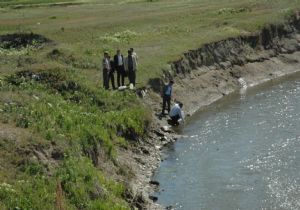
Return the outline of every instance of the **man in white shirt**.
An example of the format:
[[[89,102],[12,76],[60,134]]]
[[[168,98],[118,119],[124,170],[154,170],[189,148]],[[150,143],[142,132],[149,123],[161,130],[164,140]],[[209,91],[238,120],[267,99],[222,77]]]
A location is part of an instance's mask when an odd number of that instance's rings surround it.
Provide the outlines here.
[[[122,55],[120,50],[118,48],[116,55],[114,57],[114,63],[117,73],[117,83],[118,87],[123,86],[124,86],[125,71],[124,66],[124,59],[123,55]]]
[[[176,104],[172,107],[170,112],[169,115],[171,119],[171,124],[174,125],[179,125],[180,120],[181,121],[184,122],[184,115],[182,110],[183,104],[180,102],[176,103],[174,103]]]
[[[109,87],[109,74],[111,70],[111,66],[109,57],[109,53],[108,52],[104,52],[104,57],[102,61],[103,77],[103,87],[106,89],[110,88]]]

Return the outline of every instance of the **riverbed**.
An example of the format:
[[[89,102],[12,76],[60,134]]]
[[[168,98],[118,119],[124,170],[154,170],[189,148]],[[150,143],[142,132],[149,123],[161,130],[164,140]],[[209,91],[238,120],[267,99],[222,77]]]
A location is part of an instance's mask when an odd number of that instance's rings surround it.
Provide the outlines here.
[[[155,194],[158,198],[158,203],[166,207],[171,206],[176,209],[196,210],[201,209],[223,210],[244,209],[300,209],[300,79],[299,75],[288,78],[283,81],[270,82],[266,85],[250,89],[240,94],[233,94],[220,102],[216,103],[209,108],[193,116],[193,118],[181,132],[182,136],[176,143],[165,149],[163,153],[163,159],[153,178],[160,182],[160,188]]]

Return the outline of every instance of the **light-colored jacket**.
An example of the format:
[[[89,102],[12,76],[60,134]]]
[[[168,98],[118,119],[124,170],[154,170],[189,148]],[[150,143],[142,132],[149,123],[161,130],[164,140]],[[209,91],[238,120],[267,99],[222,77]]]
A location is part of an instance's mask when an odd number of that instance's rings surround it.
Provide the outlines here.
[[[136,57],[132,56],[133,64],[133,71],[136,71],[137,67],[137,62]],[[129,56],[125,57],[124,61],[124,65],[125,71],[128,71],[128,57]]]
[[[133,55],[136,59],[137,64],[138,62],[138,56],[136,52],[134,50],[132,53],[132,57]]]
[[[107,58],[103,58],[102,63],[102,68],[107,70],[110,71],[111,69],[110,60]]]
[[[180,119],[182,119],[183,122],[184,120],[184,114],[179,105],[180,104],[175,103],[173,107],[172,107],[170,112],[169,115],[170,117],[174,117],[178,115]]]

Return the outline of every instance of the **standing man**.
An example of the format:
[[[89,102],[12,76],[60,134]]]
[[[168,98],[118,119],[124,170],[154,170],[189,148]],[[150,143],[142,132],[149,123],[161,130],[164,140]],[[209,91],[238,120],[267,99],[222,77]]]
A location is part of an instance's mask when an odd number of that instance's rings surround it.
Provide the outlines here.
[[[118,87],[123,86],[124,86],[125,71],[124,66],[124,58],[119,49],[118,48],[116,55],[114,57],[114,62],[117,73],[117,83]]]
[[[172,92],[172,87],[174,83],[173,79],[172,81],[171,79],[168,84],[164,86],[162,94],[163,102],[162,115],[165,115],[166,104],[168,106],[167,108],[168,114],[170,111],[171,98]]]
[[[104,57],[102,61],[103,77],[103,87],[106,89],[110,88],[109,87],[109,73],[111,70],[111,65],[108,52],[104,52]]]
[[[136,84],[136,75],[137,65],[136,56],[135,58],[132,54],[132,51],[130,50],[128,50],[128,56],[125,58],[124,63],[125,70],[128,74],[129,82],[131,85],[132,83],[134,87]]]
[[[130,48],[130,52],[131,51],[133,56],[136,58],[136,62],[138,62],[138,56],[136,52],[135,53],[134,48]]]
[[[108,76],[108,89],[109,87],[109,80],[111,80],[112,88],[115,89],[116,89],[115,86],[114,77],[115,65],[113,60],[111,60],[110,54],[108,57],[109,59],[111,69],[110,70]]]

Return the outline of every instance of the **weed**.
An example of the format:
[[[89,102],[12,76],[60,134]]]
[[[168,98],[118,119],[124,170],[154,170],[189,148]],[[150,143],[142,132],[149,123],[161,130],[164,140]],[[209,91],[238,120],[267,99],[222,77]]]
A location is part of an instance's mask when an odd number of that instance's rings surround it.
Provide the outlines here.
[[[119,32],[112,34],[105,34],[105,35],[100,37],[99,40],[103,42],[104,43],[125,43],[129,44],[131,40],[132,40],[138,36],[140,36],[141,35],[137,33],[129,30],[124,30],[126,31]]]

